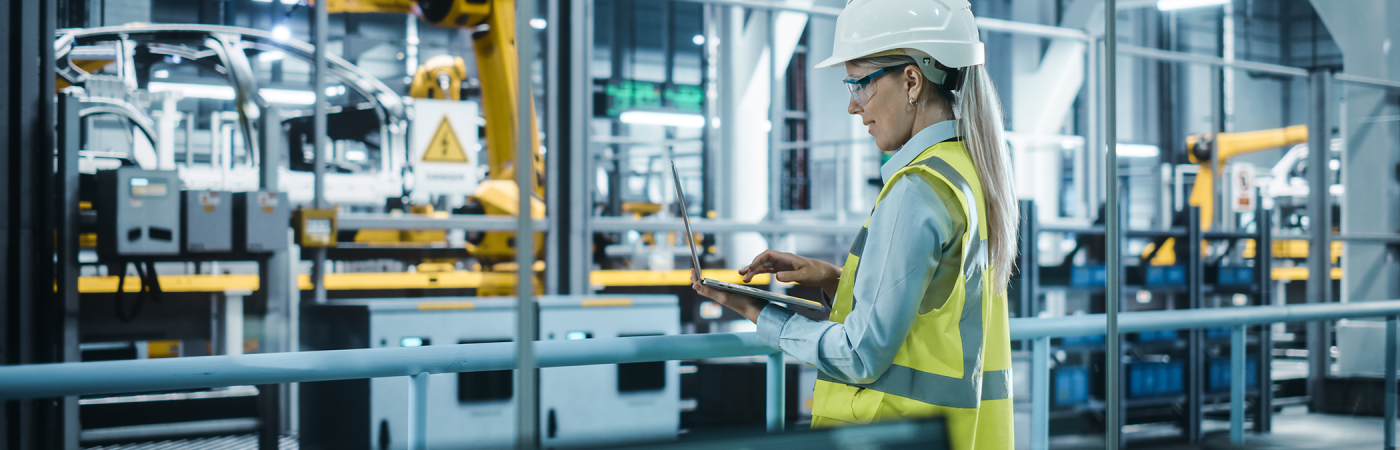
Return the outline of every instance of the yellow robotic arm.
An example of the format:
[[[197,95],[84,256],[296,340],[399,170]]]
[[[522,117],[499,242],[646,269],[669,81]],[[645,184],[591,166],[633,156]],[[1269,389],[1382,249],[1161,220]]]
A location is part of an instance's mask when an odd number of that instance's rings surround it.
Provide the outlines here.
[[[473,46],[482,88],[482,110],[486,125],[489,179],[505,181],[514,180],[516,151],[519,134],[517,86],[519,69],[515,40],[516,32],[514,0],[326,0],[329,13],[388,13],[413,14],[436,26],[450,28],[474,28]],[[433,58],[417,71],[411,92],[414,97],[459,99],[459,93],[451,83],[465,78],[465,66],[459,58],[444,60]],[[534,174],[531,189],[536,197],[544,198],[544,165],[539,149],[538,127],[531,113],[530,132],[533,157],[531,162]],[[436,88],[444,97],[438,97],[432,91]],[[530,107],[533,114],[534,106],[532,101]]]
[[[381,13],[414,14],[418,3],[414,0],[327,0],[327,13]],[[311,0],[311,4],[315,5],[315,0]]]
[[[1201,208],[1201,227],[1203,231],[1210,229],[1213,223],[1215,193],[1214,180],[1214,165],[1224,165],[1231,158],[1249,153],[1308,142],[1308,129],[1303,124],[1284,128],[1249,132],[1212,134],[1208,133],[1187,137],[1188,157],[1190,162],[1199,165],[1199,171],[1188,204]],[[1216,158],[1217,164],[1212,164],[1212,157]]]
[[[450,100],[459,101],[461,92],[460,84],[466,77],[466,70],[463,58],[446,55],[439,55],[430,59],[416,71],[410,87],[410,96],[414,98]]]
[[[479,183],[474,195],[487,215],[519,215],[518,202],[522,191],[532,195],[530,215],[536,218],[544,217],[544,166],[532,100],[530,104],[530,130],[532,186],[522,190],[515,182],[517,146],[520,133],[518,86],[519,81],[514,0],[325,0],[330,13],[388,13],[413,14],[438,27],[472,29],[473,47],[482,89],[481,109],[485,123],[489,172],[488,179]],[[418,69],[410,86],[410,95],[416,98],[460,100],[460,84],[466,77],[465,63],[460,57],[440,56],[430,59]],[[512,261],[515,255],[514,232],[487,232],[478,243],[467,242],[467,250],[491,270],[515,270]],[[514,292],[514,285],[483,285],[477,292],[482,295],[505,295]],[[537,258],[544,253],[543,233],[535,233],[534,239]],[[535,291],[541,294],[542,284],[536,279]]]

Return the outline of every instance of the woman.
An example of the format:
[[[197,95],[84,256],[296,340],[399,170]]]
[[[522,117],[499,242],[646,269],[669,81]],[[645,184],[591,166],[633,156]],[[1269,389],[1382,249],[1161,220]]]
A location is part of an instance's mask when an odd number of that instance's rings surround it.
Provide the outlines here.
[[[983,49],[967,0],[852,0],[838,18],[833,56],[817,67],[845,66],[851,98],[847,113],[859,115],[881,150],[892,155],[879,171],[885,184],[842,269],[815,259],[768,250],[738,272],[748,281],[757,274],[772,273],[780,281],[819,287],[833,302],[829,321],[813,321],[757,299],[718,291],[693,282],[693,289],[756,322],[760,340],[820,370],[814,394],[813,428],[868,423],[874,420],[941,417],[947,421],[952,449],[1013,449],[1010,359],[1006,290],[1015,255],[1019,216],[998,96],[983,64]]]

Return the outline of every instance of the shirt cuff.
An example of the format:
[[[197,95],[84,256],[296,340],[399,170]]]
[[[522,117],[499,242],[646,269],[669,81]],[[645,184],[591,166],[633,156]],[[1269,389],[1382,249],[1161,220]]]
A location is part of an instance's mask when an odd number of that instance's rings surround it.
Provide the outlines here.
[[[791,310],[771,304],[764,306],[759,316],[757,324],[757,335],[760,341],[769,346],[775,349],[781,350],[779,338],[785,324],[794,314]]]

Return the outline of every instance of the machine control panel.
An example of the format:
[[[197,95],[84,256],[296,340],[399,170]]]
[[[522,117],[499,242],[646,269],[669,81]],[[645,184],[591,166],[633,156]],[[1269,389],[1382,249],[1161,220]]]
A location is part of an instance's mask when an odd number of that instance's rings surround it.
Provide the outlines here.
[[[125,167],[97,172],[98,252],[105,256],[156,255],[171,255],[180,253],[181,231],[181,214],[178,173],[174,171],[161,171]]]

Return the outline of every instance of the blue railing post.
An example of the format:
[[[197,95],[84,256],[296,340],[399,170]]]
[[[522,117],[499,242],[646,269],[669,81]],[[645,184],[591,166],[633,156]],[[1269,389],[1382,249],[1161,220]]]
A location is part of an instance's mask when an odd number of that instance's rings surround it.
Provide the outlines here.
[[[1386,322],[1385,365],[1385,396],[1384,449],[1389,450],[1396,450],[1397,391],[1397,316],[1388,316]]]
[[[1248,378],[1245,373],[1246,335],[1244,325],[1233,325],[1231,329],[1231,358],[1230,381],[1230,440],[1232,445],[1242,445],[1244,441],[1244,417],[1245,389]]]
[[[785,370],[784,352],[768,354],[767,365],[767,393],[766,410],[767,428],[769,432],[780,432],[784,430],[785,418]]]
[[[407,437],[407,447],[411,450],[424,450],[428,449],[427,440],[427,412],[428,390],[430,374],[426,372],[422,372],[411,377],[410,407],[408,413],[408,424],[410,431]]]
[[[1049,368],[1050,337],[1045,337],[1034,338],[1031,373],[1031,401],[1032,405],[1030,442],[1032,450],[1048,450],[1050,392],[1049,391],[1049,379],[1051,375]]]

